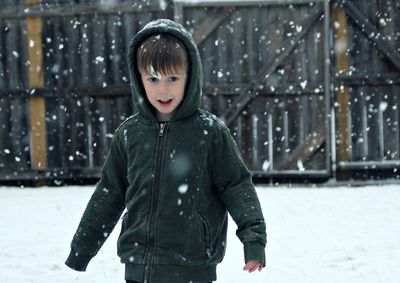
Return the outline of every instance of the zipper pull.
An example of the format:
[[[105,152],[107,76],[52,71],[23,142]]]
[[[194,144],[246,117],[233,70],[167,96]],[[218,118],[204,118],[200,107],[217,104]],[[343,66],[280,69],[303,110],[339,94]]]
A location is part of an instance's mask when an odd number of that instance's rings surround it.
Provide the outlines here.
[[[166,127],[167,123],[160,123],[159,135],[161,138],[164,134],[164,131]]]

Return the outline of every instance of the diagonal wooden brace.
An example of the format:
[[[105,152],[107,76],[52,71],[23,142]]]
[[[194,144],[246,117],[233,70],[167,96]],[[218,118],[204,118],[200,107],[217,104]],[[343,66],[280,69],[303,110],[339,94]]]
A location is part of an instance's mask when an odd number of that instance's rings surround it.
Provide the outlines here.
[[[211,16],[207,16],[206,20],[205,18],[199,26],[193,33],[193,37],[197,45],[199,45],[218,27],[219,27],[222,22],[227,18],[228,18],[235,8],[227,6],[227,7],[220,8],[216,8],[213,15],[210,17]]]
[[[299,145],[282,163],[277,166],[277,170],[284,170],[293,169],[299,160],[303,162],[307,161],[322,145],[325,141],[326,137],[326,130],[324,126],[322,126],[311,134],[307,136],[303,144]]]
[[[395,66],[400,71],[400,54],[393,48],[379,35],[381,33],[377,29],[359,9],[353,4],[348,1],[344,0],[340,0],[339,3],[344,9],[348,15],[354,22],[363,34],[370,40],[374,42],[379,50],[384,53]]]
[[[257,89],[264,81],[284,60],[294,49],[298,43],[307,33],[311,28],[315,22],[319,19],[324,10],[323,4],[319,3],[312,9],[309,15],[300,25],[304,28],[299,32],[292,38],[285,40],[283,46],[279,52],[260,70],[256,76],[255,80],[251,82],[246,86],[242,90],[238,96],[233,103],[232,107],[228,109],[221,117],[227,125],[230,125],[237,116],[242,110],[257,94]]]

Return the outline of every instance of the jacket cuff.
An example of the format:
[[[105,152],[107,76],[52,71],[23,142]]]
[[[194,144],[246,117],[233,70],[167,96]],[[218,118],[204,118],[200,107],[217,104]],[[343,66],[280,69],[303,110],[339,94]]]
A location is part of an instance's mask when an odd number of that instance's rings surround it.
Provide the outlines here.
[[[86,269],[90,261],[93,257],[92,255],[88,255],[80,254],[76,252],[73,250],[72,249],[65,263],[68,267],[77,271],[86,271]]]
[[[256,261],[264,265],[265,267],[265,245],[255,241],[250,241],[252,242],[245,242],[244,245],[244,249],[245,263],[252,261],[250,260]]]

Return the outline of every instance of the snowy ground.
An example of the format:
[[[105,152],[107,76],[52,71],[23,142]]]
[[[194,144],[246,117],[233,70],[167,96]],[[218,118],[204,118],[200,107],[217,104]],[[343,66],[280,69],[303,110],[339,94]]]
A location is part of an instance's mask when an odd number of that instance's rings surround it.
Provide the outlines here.
[[[400,272],[398,266],[400,259],[400,184],[381,187],[346,188],[257,188],[267,222],[268,235],[267,256],[267,268],[260,273],[248,274],[242,271],[243,259],[241,244],[235,237],[235,225],[231,222],[226,259],[218,268],[219,283],[241,283],[245,282],[260,283],[300,283],[343,282],[356,283],[399,282]],[[0,193],[0,283],[30,282],[39,283],[69,283],[73,282],[86,283],[100,283],[123,282],[123,268],[116,254],[116,240],[120,227],[116,228],[98,255],[92,260],[86,273],[79,273],[67,268],[63,263],[69,251],[69,244],[85,206],[93,190],[93,187],[79,187],[24,189],[2,187]]]

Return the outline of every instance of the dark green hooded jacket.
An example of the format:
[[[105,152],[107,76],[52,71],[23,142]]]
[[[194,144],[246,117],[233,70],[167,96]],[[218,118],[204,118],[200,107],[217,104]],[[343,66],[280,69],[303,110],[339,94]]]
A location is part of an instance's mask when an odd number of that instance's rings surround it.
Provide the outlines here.
[[[216,281],[216,265],[222,261],[225,252],[228,215],[228,211],[238,226],[237,235],[244,245],[245,261],[255,260],[265,264],[264,250],[266,242],[265,225],[260,205],[249,173],[227,128],[218,118],[199,108],[202,86],[202,70],[198,50],[190,34],[181,26],[169,20],[157,20],[146,25],[131,41],[129,53],[130,77],[134,103],[139,110],[137,114],[127,119],[116,131],[97,186],[88,204],[72,242],[71,251],[66,264],[75,270],[84,271],[92,257],[96,254],[111,232],[125,210],[122,220],[122,229],[118,242],[118,254],[126,267],[125,279],[154,283],[176,283],[194,281]],[[136,49],[149,36],[160,33],[168,33],[177,37],[183,42],[189,54],[189,68],[185,97],[169,122],[159,123],[145,95],[136,64]]]

